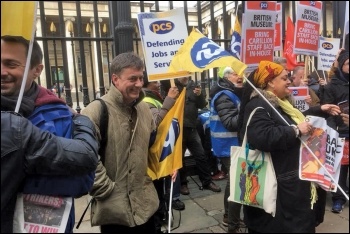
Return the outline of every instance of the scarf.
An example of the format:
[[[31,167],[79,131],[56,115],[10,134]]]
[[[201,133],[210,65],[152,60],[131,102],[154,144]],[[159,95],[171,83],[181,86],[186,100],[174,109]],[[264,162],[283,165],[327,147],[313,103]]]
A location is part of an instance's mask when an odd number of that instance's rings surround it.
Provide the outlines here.
[[[280,106],[285,113],[291,117],[294,122],[298,124],[304,121],[305,120],[305,116],[296,108],[292,106],[292,105],[287,99],[283,99],[283,100],[279,98],[273,93],[270,91],[266,91],[270,94],[276,97]]]
[[[35,101],[37,97],[39,92],[39,88],[37,84],[33,82],[29,90],[24,93],[22,101],[20,106],[19,113],[20,114],[26,118],[30,116],[34,110],[35,106]],[[12,96],[5,96],[1,95],[1,110],[4,111],[14,111],[17,103],[18,97],[18,95]]]
[[[268,61],[261,61],[257,69],[254,74],[254,77],[253,77],[255,85],[259,88],[264,89],[267,85],[267,83],[277,77],[284,69],[281,65]]]

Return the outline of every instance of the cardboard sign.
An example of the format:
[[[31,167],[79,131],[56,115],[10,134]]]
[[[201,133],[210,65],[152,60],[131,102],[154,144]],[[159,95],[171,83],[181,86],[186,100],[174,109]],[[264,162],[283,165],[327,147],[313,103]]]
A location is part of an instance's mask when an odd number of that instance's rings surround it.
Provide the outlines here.
[[[276,6],[276,2],[272,1],[245,1],[245,12],[243,18],[243,30],[244,30],[242,42],[243,50],[243,62],[248,65],[247,72],[251,71],[257,68],[260,61],[264,60],[271,61],[273,60],[274,45],[275,39]]]
[[[282,9],[282,3],[280,2],[281,3],[276,3],[276,15],[275,30],[274,45],[274,49],[275,51],[280,50],[282,50],[282,16],[283,18]]]
[[[297,9],[295,29],[294,52],[294,54],[302,54],[306,55],[317,56],[318,47],[319,35],[320,22],[322,18],[322,1],[299,1],[297,5]]]
[[[293,98],[293,102],[294,106],[302,112],[303,112],[309,109],[309,105],[306,103],[305,99],[309,94],[309,92],[308,87],[289,87],[289,88],[291,91]]]
[[[320,35],[319,40],[318,58],[317,69],[320,70],[325,70],[327,71],[331,69],[332,65],[334,62],[339,49],[340,43],[340,39],[338,38],[331,38],[321,37]]]
[[[186,76],[190,74],[184,71],[180,72],[175,72],[169,73],[167,72],[173,57],[184,42],[188,35],[184,13],[184,8],[178,8],[167,12],[144,12],[138,14],[138,18],[139,30],[144,53],[145,62],[149,81],[163,80]]]

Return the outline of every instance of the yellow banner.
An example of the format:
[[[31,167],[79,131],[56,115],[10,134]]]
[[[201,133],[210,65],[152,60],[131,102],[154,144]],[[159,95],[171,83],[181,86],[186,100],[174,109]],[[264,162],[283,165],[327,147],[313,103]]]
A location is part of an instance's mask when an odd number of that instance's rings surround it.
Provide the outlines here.
[[[12,36],[21,36],[28,40],[31,40],[33,31],[33,27],[35,22],[36,10],[36,5],[37,5],[35,1],[30,1],[26,2],[22,1],[14,2],[16,1],[1,1],[1,36],[9,35]]]
[[[150,148],[149,153],[148,173],[153,180],[170,175],[176,170],[182,168],[182,159],[183,119],[184,108],[185,98],[186,89],[184,88],[181,93],[173,107],[169,111],[158,127],[156,136],[155,141]]]
[[[184,71],[193,72],[201,72],[211,68],[216,68],[225,66],[232,67],[240,76],[248,66],[243,63],[234,57],[227,51],[211,40],[206,37],[196,29],[194,29],[181,47],[173,58],[170,65],[168,72]]]

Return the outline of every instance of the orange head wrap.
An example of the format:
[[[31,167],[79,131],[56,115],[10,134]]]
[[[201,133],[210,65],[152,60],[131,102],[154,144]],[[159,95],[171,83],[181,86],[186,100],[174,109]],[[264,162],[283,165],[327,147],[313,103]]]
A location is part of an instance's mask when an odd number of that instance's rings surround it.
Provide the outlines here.
[[[266,87],[268,82],[272,80],[280,74],[284,69],[282,66],[273,62],[267,61],[261,61],[259,64],[257,69],[254,75],[254,82],[256,86],[257,87],[263,89]]]

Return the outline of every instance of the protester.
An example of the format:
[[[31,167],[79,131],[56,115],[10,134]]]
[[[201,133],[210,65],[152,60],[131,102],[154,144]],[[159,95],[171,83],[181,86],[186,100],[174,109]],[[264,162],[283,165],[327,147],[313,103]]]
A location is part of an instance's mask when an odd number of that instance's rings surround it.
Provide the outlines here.
[[[305,68],[302,66],[297,66],[293,69],[293,73],[291,77],[292,82],[291,86],[294,87],[298,87],[307,86],[308,84],[305,78],[304,79],[305,72]],[[309,95],[305,98],[305,102],[310,106],[315,106],[320,104],[320,100],[314,90],[309,87],[308,86]]]
[[[199,136],[196,128],[198,115],[198,109],[204,108],[207,104],[207,101],[205,99],[205,95],[202,91],[200,87],[195,85],[195,83],[187,77],[183,77],[175,80],[175,84],[178,88],[180,93],[186,86],[185,104],[184,111],[183,136],[183,162],[185,162],[184,157],[186,149],[188,149],[194,157],[196,162],[196,166],[198,170],[198,176],[202,183],[204,189],[210,190],[214,192],[220,192],[221,188],[219,187],[213,182],[211,177],[208,159],[205,153]],[[181,187],[181,194],[186,195],[190,194],[187,184],[186,165],[182,165],[184,166],[180,169]]]
[[[167,95],[164,100],[160,94],[160,81],[148,81],[147,72],[143,72],[143,90],[145,93],[145,97],[143,100],[148,104],[151,111],[156,124],[158,126],[168,112],[174,105],[179,94],[177,87],[171,87],[169,90]],[[161,178],[153,181],[159,198],[159,207],[155,215],[156,233],[161,233],[162,220],[166,221],[167,213],[167,209],[166,205],[170,203],[167,201],[169,197],[167,197],[168,192],[163,190],[168,190],[166,180],[171,180],[171,176],[166,178]],[[180,199],[180,179],[178,173],[174,182],[172,201],[172,208],[176,210],[185,210],[185,205]]]
[[[19,113],[30,120],[33,124],[43,130],[46,130],[56,135],[68,138],[72,138],[72,128],[73,124],[72,120],[73,114],[65,102],[50,91],[38,85],[34,80],[39,77],[43,69],[42,58],[43,60],[43,53],[37,41],[34,41],[27,80],[25,84],[23,100],[19,109]],[[1,71],[1,110],[10,111],[14,111],[15,109],[22,82],[24,78],[24,71],[30,42],[22,37],[12,36],[1,36],[1,60],[2,64]],[[65,232],[73,232],[74,222],[75,217],[74,210],[74,198],[88,193],[93,183],[94,172],[80,176],[73,176],[69,177],[33,175],[27,177],[24,183],[23,194],[38,194],[64,197],[65,200],[71,200],[72,204]]]
[[[13,222],[17,193],[22,190],[22,183],[28,175],[38,174],[47,175],[83,175],[96,169],[98,158],[97,154],[98,148],[98,144],[95,138],[96,133],[93,124],[87,117],[77,114],[74,118],[73,139],[69,139],[58,137],[51,133],[41,130],[33,125],[25,118],[17,114],[8,112],[1,112],[1,213],[1,233],[13,233]]]
[[[346,114],[342,113],[341,116],[344,123],[346,125],[349,127],[349,114]]]
[[[106,103],[109,115],[108,127],[106,148],[104,158],[104,164],[100,161],[97,167],[95,180],[90,194],[93,198],[91,209],[92,211],[91,222],[92,226],[101,226],[101,233],[155,233],[154,214],[158,210],[159,202],[156,190],[151,179],[147,174],[148,150],[151,135],[157,129],[148,105],[142,101],[145,95],[142,90],[144,63],[136,54],[129,52],[120,54],[113,59],[110,69],[111,73],[111,85],[107,94],[101,97]],[[94,122],[100,139],[100,118],[101,102],[91,102],[82,112]]]
[[[334,74],[331,78],[330,82],[325,86],[324,91],[322,103],[338,104],[343,101],[349,102],[349,51],[344,50],[340,50],[340,53],[338,54],[334,64]],[[349,126],[342,120],[342,116],[332,116],[327,119],[328,125],[337,130],[339,134],[339,137],[344,137],[345,139],[344,152],[342,160],[339,178],[339,185],[344,191],[348,190],[347,185],[347,181],[349,166],[349,156],[348,152],[349,142]],[[346,202],[346,198],[338,188],[336,193],[332,193],[332,212],[337,213],[342,212],[343,207]]]
[[[231,67],[226,67],[223,71],[223,79],[219,79],[216,85],[211,88],[210,93],[211,102],[210,109],[211,107],[210,127],[213,152],[214,155],[219,158],[226,168],[230,169],[231,160],[230,156],[231,146],[238,146],[238,140],[237,136],[238,126],[238,119],[240,99],[242,97],[243,87],[243,78],[236,73]],[[226,226],[228,226],[228,233],[234,233],[239,232],[239,230],[244,224],[240,217],[241,209],[242,205],[239,203],[231,202],[227,201],[230,194],[230,176],[226,185],[224,197],[224,215],[222,223]],[[224,90],[232,95],[232,97],[222,92]]]
[[[288,70],[287,67],[287,59],[284,57],[274,57],[273,60],[274,63],[279,64],[285,69]]]
[[[249,125],[247,128],[247,135],[249,146],[253,149],[270,152],[277,181],[277,190],[276,211],[275,218],[261,209],[250,206],[244,206],[244,221],[248,228],[249,232],[273,233],[274,232],[283,233],[287,232],[302,233],[314,232],[317,224],[315,211],[310,207],[315,197],[311,195],[311,181],[299,180],[299,162],[300,140],[297,138],[301,135],[307,135],[312,130],[312,126],[305,120],[304,114],[309,114],[321,116],[328,116],[328,114],[337,115],[340,111],[336,105],[325,105],[312,107],[303,113],[293,107],[287,98],[290,94],[289,87],[291,83],[287,76],[287,72],[282,66],[272,62],[266,61],[261,61],[256,69],[249,75],[248,79],[262,94],[267,100],[263,99],[247,82],[244,88],[239,117],[240,127],[239,137],[241,142],[245,133],[248,118],[252,111],[257,107],[262,107],[262,109],[258,109],[252,117]],[[285,124],[286,120],[290,125]],[[274,110],[270,105],[270,104],[276,109]],[[275,110],[280,114],[279,116]]]

